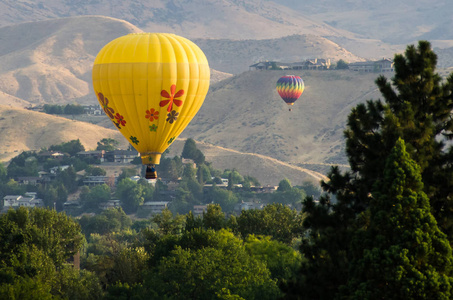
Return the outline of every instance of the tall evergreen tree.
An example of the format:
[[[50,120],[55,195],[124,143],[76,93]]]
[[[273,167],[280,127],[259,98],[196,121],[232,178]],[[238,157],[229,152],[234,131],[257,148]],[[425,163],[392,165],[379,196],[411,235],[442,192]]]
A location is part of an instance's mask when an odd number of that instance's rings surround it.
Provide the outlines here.
[[[421,180],[420,168],[409,156],[403,140],[399,139],[387,161],[384,171],[383,179],[376,182],[369,208],[366,213],[370,220],[369,225],[355,232],[351,248],[353,257],[350,266],[350,277],[348,283],[340,289],[341,299],[450,299],[453,285],[452,271],[453,261],[452,251],[446,235],[440,231],[435,220],[430,211],[429,199],[423,191],[423,184]]]
[[[371,100],[354,108],[349,115],[345,132],[347,156],[352,170],[342,174],[338,167],[333,167],[328,176],[330,180],[322,183],[323,190],[329,194],[322,196],[317,206],[310,196],[304,201],[304,210],[308,213],[304,223],[310,235],[302,243],[301,250],[307,259],[302,267],[297,281],[287,286],[289,299],[293,297],[304,299],[333,299],[338,291],[338,287],[347,283],[349,263],[351,258],[349,246],[355,231],[365,226],[367,220],[359,217],[368,207],[374,183],[383,178],[383,165],[399,137],[406,142],[407,151],[412,159],[419,165],[425,192],[430,199],[431,208],[441,230],[453,241],[453,204],[451,200],[453,191],[453,151],[445,146],[446,140],[453,138],[453,120],[450,115],[453,108],[453,73],[444,82],[440,75],[435,72],[437,57],[428,42],[420,41],[417,48],[412,45],[408,46],[404,55],[394,55],[394,76],[391,81],[382,75],[377,78],[376,83],[385,101]],[[331,200],[330,195],[334,195],[336,201]]]

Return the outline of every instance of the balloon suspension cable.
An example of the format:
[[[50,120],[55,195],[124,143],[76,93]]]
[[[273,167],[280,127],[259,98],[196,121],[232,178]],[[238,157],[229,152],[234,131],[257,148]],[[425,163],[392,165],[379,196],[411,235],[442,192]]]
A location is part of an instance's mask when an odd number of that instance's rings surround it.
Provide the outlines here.
[[[145,176],[146,179],[156,179],[157,177],[157,173],[155,169],[154,164],[150,164],[148,165],[147,166]]]

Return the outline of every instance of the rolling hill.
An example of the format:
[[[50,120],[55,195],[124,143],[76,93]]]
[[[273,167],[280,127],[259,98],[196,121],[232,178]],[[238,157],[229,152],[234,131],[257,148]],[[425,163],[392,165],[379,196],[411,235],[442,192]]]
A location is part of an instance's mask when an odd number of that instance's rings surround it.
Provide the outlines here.
[[[86,150],[93,150],[97,147],[97,142],[104,138],[113,138],[121,142],[121,146],[126,149],[128,144],[118,131],[109,129],[84,122],[75,121],[42,113],[0,105],[0,140],[4,141],[0,144],[0,161],[6,162],[23,151],[36,150],[69,141],[79,139]]]
[[[271,1],[253,0],[242,1],[234,0],[137,0],[133,1],[115,0],[102,0],[88,1],[68,0],[64,1],[54,0],[47,0],[43,2],[8,0],[2,0],[0,4],[0,26],[20,23],[85,15],[102,15],[124,20],[146,31],[159,32],[173,32],[191,38],[263,39],[280,37],[295,34],[312,34],[322,36],[346,36],[350,37],[354,35],[344,30],[338,30],[322,22],[317,21],[290,8]]]
[[[104,138],[112,138],[120,142],[119,148],[126,149],[129,142],[116,130],[110,129],[87,123],[19,108],[13,108],[0,105],[0,138],[3,142],[0,146],[0,162],[7,162],[12,158],[24,151],[38,150],[73,140],[79,139],[86,150],[95,150],[97,142]],[[235,168],[243,174],[255,177],[264,185],[278,185],[280,180],[287,178],[295,185],[309,181],[315,183],[325,178],[322,174],[308,169],[295,166],[279,161],[273,158],[251,153],[244,153],[204,143],[198,143],[198,147],[204,152],[207,160],[213,162],[213,166],[221,170]],[[184,139],[178,139],[171,147],[171,155],[181,155]]]
[[[83,16],[12,25],[0,28],[0,40],[5,42],[0,44],[0,92],[0,103],[23,107],[45,104],[65,104],[70,103],[95,104],[97,101],[92,90],[91,77],[91,70],[94,59],[100,49],[111,40],[128,33],[141,32],[140,29],[124,21],[102,16]],[[248,70],[248,66],[260,59],[300,60],[320,56],[324,58],[341,59],[349,61],[356,61],[361,59],[326,39],[313,36],[294,36],[277,39],[259,41],[197,40],[211,63],[212,71],[212,83],[229,77],[231,73],[236,73]]]
[[[305,83],[305,91],[289,112],[287,105],[282,101],[275,89],[275,84],[279,77],[285,75],[287,71],[249,71],[222,81],[212,86],[203,106],[181,136],[243,152],[254,153],[272,157],[282,161],[298,164],[308,163],[313,164],[329,163],[342,164],[347,163],[344,151],[343,133],[348,114],[353,106],[370,99],[377,99],[381,96],[374,83],[378,75],[373,73],[361,74],[349,70],[315,71],[291,71],[291,74],[302,76]]]

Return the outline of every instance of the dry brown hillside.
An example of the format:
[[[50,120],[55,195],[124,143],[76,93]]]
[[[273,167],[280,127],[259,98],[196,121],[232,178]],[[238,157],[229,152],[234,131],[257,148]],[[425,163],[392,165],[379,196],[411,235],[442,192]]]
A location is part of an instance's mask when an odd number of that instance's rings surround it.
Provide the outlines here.
[[[13,108],[0,105],[0,138],[3,142],[0,146],[0,162],[7,162],[12,158],[24,151],[37,150],[70,141],[79,139],[86,150],[92,150],[96,148],[97,142],[104,138],[112,138],[120,142],[119,148],[126,149],[129,143],[119,132],[95,125],[18,108]],[[316,183],[325,178],[322,174],[306,169],[284,163],[271,158],[253,154],[244,154],[237,151],[203,143],[198,143],[199,147],[205,154],[207,161],[213,162],[214,167],[221,170],[236,168],[241,174],[253,176],[263,184],[277,185],[281,179],[287,178],[294,184],[302,184],[308,181]],[[171,155],[181,155],[184,140],[178,139],[171,147]]]
[[[249,70],[249,66],[257,62],[264,61],[295,62],[305,61],[307,59],[322,58],[329,59],[334,63],[341,59],[347,62],[351,62],[364,61],[364,59],[355,55],[337,44],[323,37],[307,34],[309,35],[293,35],[274,39],[252,40],[199,39],[193,40],[205,53],[212,68],[236,74]]]
[[[86,150],[93,150],[97,147],[97,142],[104,138],[113,138],[121,142],[121,147],[126,150],[128,143],[118,131],[109,129],[91,124],[31,111],[28,110],[0,105],[0,139],[2,142],[0,146],[0,161],[6,162],[23,151],[37,150],[70,141],[79,139]]]
[[[0,103],[21,107],[32,106],[46,103],[55,104],[65,104],[69,103],[92,104],[97,103],[92,89],[91,78],[91,70],[94,59],[100,49],[111,40],[123,35],[141,30],[125,21],[101,16],[85,16],[19,24],[0,28],[0,49],[0,99]],[[229,73],[247,71],[249,66],[258,60],[273,59],[284,61],[294,61],[317,57],[356,61],[361,59],[324,38],[304,35],[262,41],[196,40],[209,59],[211,67],[219,70],[212,70],[212,83],[230,77]]]
[[[127,22],[107,17],[76,17],[15,25],[0,28],[0,37],[2,41],[0,45],[0,90],[6,94],[0,95],[0,103],[6,104],[5,98],[11,96],[27,101],[31,106],[46,103],[57,103],[62,104],[80,102],[86,98],[96,101],[91,86],[91,70],[94,59],[100,49],[109,41],[120,36],[133,32],[142,31]],[[24,107],[19,103],[9,103],[13,105]]]
[[[296,164],[309,163],[313,164],[326,163],[347,164],[344,149],[343,133],[349,111],[358,104],[370,99],[377,99],[381,96],[374,82],[378,74],[373,73],[363,74],[346,70],[318,71],[293,71],[288,73],[301,76],[305,83],[305,91],[292,108],[291,113],[276,91],[275,86],[279,77],[286,75],[289,71],[249,71],[233,77],[212,86],[201,109],[181,136],[248,153],[255,153],[272,157],[279,160]]]
[[[322,36],[343,35],[353,36],[344,30],[338,30],[328,25],[301,14],[289,8],[271,1],[253,0],[242,1],[232,0],[175,0],[171,1],[163,0],[137,0],[133,1],[113,0],[105,1],[47,0],[45,2],[4,0],[0,2],[0,26],[19,22],[34,21],[81,15],[103,15],[125,20],[146,31],[161,32],[172,32],[192,38],[223,38],[238,39],[255,38],[259,39],[279,37],[294,34],[314,34]]]

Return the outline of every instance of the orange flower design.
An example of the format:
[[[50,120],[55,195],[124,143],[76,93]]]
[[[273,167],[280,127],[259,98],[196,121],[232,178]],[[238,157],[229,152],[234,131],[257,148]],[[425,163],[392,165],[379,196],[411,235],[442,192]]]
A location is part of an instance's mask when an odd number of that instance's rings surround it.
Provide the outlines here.
[[[145,118],[149,119],[151,122],[158,119],[159,112],[157,111],[153,108],[149,109],[151,110],[146,110],[146,113]]]
[[[113,116],[114,110],[110,107],[108,107],[109,101],[103,94],[99,92],[97,95],[100,102],[101,102],[101,106],[102,106],[105,113],[112,119],[114,119],[114,114]]]
[[[124,119],[124,117],[118,113],[115,116],[116,119],[118,123],[122,125],[123,126],[125,126],[126,122]]]
[[[173,84],[170,89],[170,94],[165,90],[161,90],[161,96],[169,99],[163,100],[159,103],[160,107],[163,107],[168,104],[167,112],[171,112],[172,110],[173,105],[174,103],[177,107],[181,106],[183,101],[175,98],[181,97],[184,93],[184,90],[180,90],[175,94],[176,89],[176,85]]]

